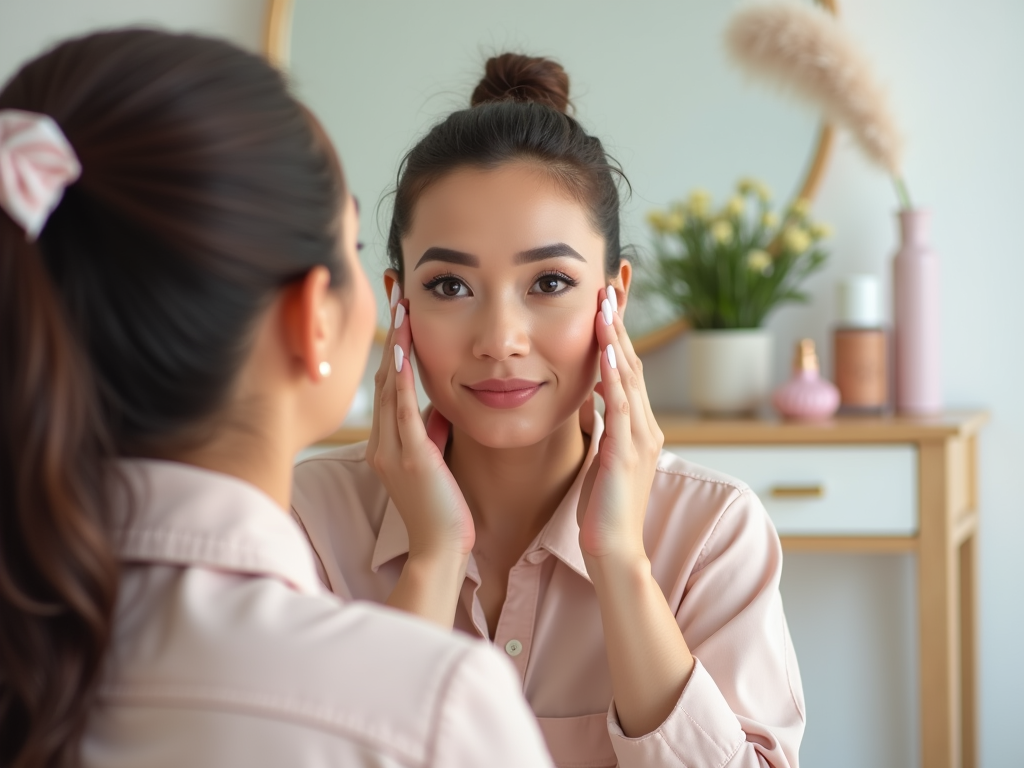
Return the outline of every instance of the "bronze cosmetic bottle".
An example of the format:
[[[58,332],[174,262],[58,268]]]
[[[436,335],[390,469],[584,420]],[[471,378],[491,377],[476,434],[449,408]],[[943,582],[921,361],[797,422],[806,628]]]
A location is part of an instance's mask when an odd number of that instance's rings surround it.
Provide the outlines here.
[[[833,380],[840,391],[840,412],[850,414],[876,414],[884,412],[889,407],[889,336],[881,321],[878,279],[872,275],[854,275],[841,282],[838,288],[838,320],[833,337]]]

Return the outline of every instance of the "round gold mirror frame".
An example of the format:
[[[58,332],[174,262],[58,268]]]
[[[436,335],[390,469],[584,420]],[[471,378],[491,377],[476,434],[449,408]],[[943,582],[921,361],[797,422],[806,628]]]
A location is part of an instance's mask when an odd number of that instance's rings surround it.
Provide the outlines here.
[[[264,30],[263,49],[268,61],[282,69],[286,69],[290,60],[292,18],[295,0],[268,0]],[[831,154],[835,131],[834,126],[827,122],[821,122],[808,164],[806,175],[796,197],[812,201],[820,186],[828,160]],[[639,355],[656,349],[685,332],[690,326],[685,318],[681,318],[633,340],[633,346]],[[838,14],[837,0],[815,0],[832,14]],[[383,344],[386,337],[386,331],[377,329],[376,343]]]

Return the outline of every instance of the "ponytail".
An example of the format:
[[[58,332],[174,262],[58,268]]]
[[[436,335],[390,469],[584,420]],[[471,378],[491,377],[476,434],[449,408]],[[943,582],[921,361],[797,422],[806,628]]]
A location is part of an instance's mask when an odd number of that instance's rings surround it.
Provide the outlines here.
[[[28,197],[0,199],[0,767],[52,767],[78,764],[81,739],[97,694],[113,626],[119,574],[111,500],[120,514],[131,514],[117,471],[123,457],[158,456],[205,439],[231,402],[233,387],[248,355],[254,327],[282,288],[317,267],[327,267],[336,288],[348,278],[339,256],[339,211],[347,193],[333,150],[289,92],[281,74],[260,57],[218,40],[139,29],[98,33],[65,42],[26,65],[0,91],[0,113],[42,116],[65,138],[81,169],[45,210]]]
[[[8,217],[0,213],[0,520],[0,764],[14,768],[72,764],[78,761],[68,745],[77,745],[98,681],[102,657],[110,635],[113,609],[117,591],[118,567],[104,524],[110,483],[108,460],[111,453],[94,396],[89,367],[68,328],[38,249]]]

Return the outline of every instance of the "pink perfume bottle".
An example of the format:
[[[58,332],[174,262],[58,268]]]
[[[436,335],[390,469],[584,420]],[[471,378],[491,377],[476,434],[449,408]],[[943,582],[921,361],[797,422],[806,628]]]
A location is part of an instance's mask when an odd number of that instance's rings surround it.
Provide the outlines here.
[[[775,392],[773,399],[774,406],[784,417],[798,420],[815,421],[828,419],[838,410],[840,400],[839,391],[832,383],[820,376],[818,360],[813,339],[803,339],[798,343],[795,356],[793,377]]]

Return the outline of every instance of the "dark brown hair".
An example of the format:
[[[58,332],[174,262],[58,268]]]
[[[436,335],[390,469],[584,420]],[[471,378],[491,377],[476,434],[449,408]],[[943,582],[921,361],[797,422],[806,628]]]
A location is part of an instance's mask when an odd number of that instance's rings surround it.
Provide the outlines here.
[[[403,276],[402,238],[411,227],[415,204],[427,187],[459,167],[495,168],[517,160],[536,161],[587,208],[593,225],[605,239],[605,271],[608,276],[617,274],[624,253],[620,243],[620,202],[617,180],[626,178],[617,164],[607,156],[600,140],[587,134],[578,121],[565,112],[570,108],[568,75],[559,63],[549,59],[506,53],[487,60],[484,76],[472,94],[471,108],[455,112],[433,127],[403,159],[398,176],[388,243],[389,265]]]
[[[309,117],[288,91],[280,75],[261,58],[214,39],[141,30],[97,34],[64,43],[23,67],[0,93],[0,107],[47,114],[60,126],[82,165],[82,176],[68,188],[35,244],[0,210],[0,764],[7,766],[63,766],[78,763],[79,744],[111,634],[120,571],[109,518],[116,456],[159,455],[175,445],[207,435],[246,357],[255,322],[281,288],[321,264],[329,269],[337,286],[345,280],[338,249],[343,182],[329,148],[315,138]]]

